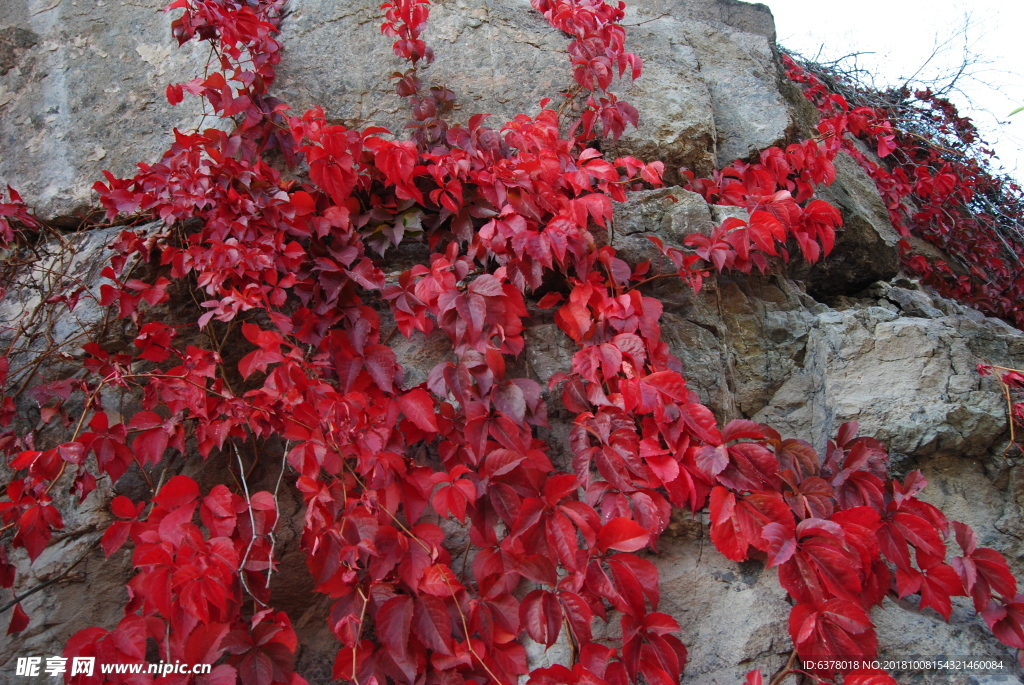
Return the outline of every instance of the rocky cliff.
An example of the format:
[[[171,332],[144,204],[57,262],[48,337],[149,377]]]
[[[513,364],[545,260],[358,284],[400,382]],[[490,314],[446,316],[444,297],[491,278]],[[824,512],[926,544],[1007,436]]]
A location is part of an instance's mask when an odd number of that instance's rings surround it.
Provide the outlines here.
[[[1004,401],[995,382],[974,372],[978,362],[1024,367],[1024,333],[936,295],[899,274],[896,236],[871,182],[850,159],[839,159],[837,182],[823,194],[842,210],[846,228],[831,259],[811,268],[794,261],[760,277],[719,276],[695,296],[684,284],[662,279],[650,292],[665,304],[663,339],[684,363],[684,374],[720,420],[751,418],[820,447],[845,420],[889,444],[897,470],[921,469],[930,482],[925,499],[978,530],[982,544],[1006,553],[1018,577],[1024,577],[1024,475],[1018,460],[1003,455],[1008,439]],[[0,304],[0,338],[26,340],[13,367],[31,367],[35,355],[54,340],[79,355],[83,329],[115,340],[119,332],[101,308],[85,304],[71,315],[44,295],[64,277],[98,290],[106,246],[118,229],[78,230],[95,209],[90,189],[103,170],[129,175],[137,161],[154,161],[169,144],[171,128],[194,128],[204,117],[192,99],[173,109],[162,96],[165,85],[201,74],[207,58],[202,47],[177,48],[160,0],[12,0],[0,22],[0,180],[13,185],[59,230],[35,264],[6,269],[6,296]],[[646,61],[642,78],[619,87],[641,114],[641,124],[607,150],[705,172],[806,134],[811,114],[780,70],[770,9],[731,0],[635,0],[625,20],[631,48]],[[707,541],[707,521],[677,515],[654,561],[663,573],[663,609],[679,620],[690,652],[684,683],[739,683],[753,667],[773,674],[791,653],[786,594],[760,562],[729,563]],[[458,94],[457,120],[485,111],[501,122],[570,87],[564,39],[522,0],[438,0],[425,37],[438,54],[426,77]],[[283,28],[284,55],[272,93],[297,109],[317,104],[346,125],[381,125],[400,131],[408,114],[386,79],[402,65],[380,33],[378,3],[343,0],[292,0]],[[106,559],[94,543],[108,516],[102,488],[66,518],[67,532],[32,565],[20,557],[17,591],[58,579],[22,603],[33,619],[28,631],[0,640],[0,673],[13,673],[14,656],[56,654],[69,635],[87,625],[113,625],[121,615],[130,561],[124,550]],[[302,500],[290,492],[283,496],[286,524],[280,535],[281,570],[273,577],[274,604],[290,613],[301,638],[298,671],[312,683],[329,683],[336,645],[327,624],[330,600],[317,600],[297,546]],[[1015,654],[998,644],[963,599],[947,624],[932,610],[875,612],[883,656],[1002,657],[1014,674]],[[650,235],[672,243],[721,221],[727,212],[678,187],[635,193],[615,210],[614,226],[601,237],[633,263],[652,257]],[[575,347],[543,310],[533,309],[518,372],[542,382],[568,367]],[[390,341],[406,369],[406,385],[418,384],[450,352],[442,335]],[[554,455],[565,458],[568,415],[552,395],[549,440]],[[223,465],[195,460],[169,467],[211,484],[223,475]],[[967,682],[963,674],[912,673],[906,682]],[[566,655],[557,647],[530,651],[537,663],[555,662]],[[38,419],[38,407],[28,398],[17,407],[26,426]],[[252,485],[273,489],[276,470],[260,469]],[[394,259],[410,263],[426,255],[405,245]],[[68,371],[52,360],[42,374],[52,382]],[[118,483],[120,492],[146,486],[137,476]],[[164,304],[169,321],[190,303]]]

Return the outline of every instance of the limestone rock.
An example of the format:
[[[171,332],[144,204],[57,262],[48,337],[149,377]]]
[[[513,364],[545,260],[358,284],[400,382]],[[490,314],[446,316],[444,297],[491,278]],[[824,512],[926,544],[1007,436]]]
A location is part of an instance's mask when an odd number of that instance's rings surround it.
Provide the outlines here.
[[[898,306],[902,313],[907,316],[925,318],[939,318],[943,316],[943,312],[935,308],[931,299],[923,291],[895,287],[890,289],[886,295],[886,299]]]
[[[773,59],[772,42],[762,35],[736,31],[723,31],[711,25],[697,24],[687,27],[685,35],[699,55],[701,72],[711,93],[718,143],[716,154],[719,166],[727,165],[736,159],[745,159],[765,148],[783,142],[791,124],[791,114],[778,90],[780,74]]]
[[[994,386],[975,372],[976,363],[1019,364],[1024,360],[1024,335],[993,319],[977,322],[957,317],[930,319],[899,315],[886,308],[869,306],[841,311],[828,310],[816,315],[809,328],[803,368],[789,378],[754,418],[821,446],[842,422],[857,420],[864,434],[873,435],[889,445],[893,452],[917,456],[954,453],[978,458],[993,448],[1006,429],[1003,400]]]
[[[666,273],[674,271],[671,261],[665,260],[660,270],[657,261],[660,253],[647,236],[656,237],[669,247],[682,247],[684,239],[691,233],[709,234],[713,227],[709,205],[697,194],[675,186],[653,190],[634,192],[626,203],[615,203],[612,233],[608,241],[616,250],[618,257],[633,265],[646,260],[652,260],[653,273],[660,271]],[[607,237],[606,232],[600,232],[599,237]]]
[[[791,111],[777,88],[780,74],[773,50],[774,28],[770,13],[757,8],[734,12],[739,3],[711,2],[696,7],[678,2],[638,2],[627,11],[628,48],[645,60],[644,74],[638,81],[620,81],[612,89],[641,111],[641,125],[607,147],[608,154],[664,160],[672,178],[680,165],[706,175],[719,163],[748,155],[784,139],[791,125]],[[446,86],[456,93],[459,111],[454,119],[464,121],[477,112],[492,113],[491,126],[497,126],[520,113],[536,114],[541,98],[557,97],[571,85],[566,47],[569,39],[555,30],[523,0],[445,0],[434,3],[424,39],[435,49],[436,61],[422,73],[427,82]],[[295,1],[281,35],[287,50],[274,91],[297,109],[321,103],[331,117],[353,126],[374,123],[399,132],[409,118],[407,106],[387,83],[386,76],[405,67],[379,32],[377,2]],[[751,17],[735,19],[745,12]]]
[[[193,43],[179,49],[168,30],[172,15],[160,13],[164,0],[100,0],[80,5],[75,1],[15,0],[0,26],[0,134],[0,180],[19,189],[44,217],[74,224],[89,210],[91,186],[106,168],[116,175],[130,175],[139,161],[154,163],[169,145],[173,127],[187,130],[198,124],[202,113],[195,97],[174,108],[167,104],[163,91],[168,83],[188,81],[203,72],[208,50]],[[612,89],[641,111],[641,125],[607,147],[606,153],[664,160],[673,180],[680,165],[708,175],[716,166],[786,139],[793,116],[778,87],[780,72],[774,51],[772,15],[762,7],[722,0],[693,3],[651,1],[629,7],[629,47],[646,60],[642,78],[617,82]],[[496,127],[520,113],[536,114],[542,97],[558,98],[572,84],[566,47],[570,38],[553,29],[525,0],[443,0],[434,4],[425,39],[433,46],[438,60],[423,73],[426,83],[446,85],[458,95],[457,122],[479,112],[491,113]],[[321,104],[330,117],[353,126],[383,125],[400,134],[409,116],[407,103],[394,94],[388,76],[405,68],[379,30],[378,1],[293,1],[280,36],[286,48],[272,92],[298,111]]]
[[[686,521],[691,532],[696,526],[698,535],[676,539],[666,535],[659,555],[652,557],[660,572],[663,597],[659,610],[671,615],[679,621],[689,654],[683,682],[698,685],[733,685],[743,682],[746,672],[758,668],[770,676],[784,665],[792,648],[788,632],[789,605],[774,570],[768,570],[758,561],[736,563],[725,559],[711,547],[706,526]]]
[[[641,11],[630,11],[625,22],[641,24],[627,30],[628,47],[644,60],[643,77],[631,83],[619,82],[614,90],[641,113],[638,128],[629,127],[618,141],[604,146],[609,157],[631,155],[640,159],[661,159],[665,164],[668,179],[675,180],[678,167],[685,167],[703,175],[715,170],[717,160],[715,152],[719,133],[713,99],[713,86],[707,79],[702,69],[702,55],[688,39],[687,28],[691,23],[679,20],[679,13],[657,16]]]
[[[835,158],[836,180],[832,185],[816,191],[816,197],[827,201],[841,211],[843,218],[843,229],[837,232],[835,246],[831,254],[811,266],[799,258],[792,259],[787,266],[789,277],[806,282],[807,291],[818,298],[855,293],[873,282],[889,280],[897,275],[899,268],[898,234],[891,224],[885,207],[875,188],[873,181],[847,153],[842,152]]]
[[[64,217],[64,223],[75,224],[95,204],[90,193],[93,183],[102,179],[101,170],[108,169],[116,175],[132,175],[138,161],[154,163],[173,141],[173,127],[188,131],[199,123],[202,113],[197,99],[189,97],[176,108],[168,104],[164,94],[167,84],[189,80],[202,73],[209,50],[189,44],[179,49],[170,32],[171,15],[163,13],[165,0],[81,0],[12,0],[4,5],[4,15],[0,22],[0,185],[11,184],[45,218]]]

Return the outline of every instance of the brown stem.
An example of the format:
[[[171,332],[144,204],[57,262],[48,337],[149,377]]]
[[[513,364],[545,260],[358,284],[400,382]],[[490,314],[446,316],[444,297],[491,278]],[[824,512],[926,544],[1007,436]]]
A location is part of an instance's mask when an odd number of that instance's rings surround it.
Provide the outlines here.
[[[793,667],[797,657],[797,650],[794,648],[791,653],[789,658],[786,664],[780,672],[770,681],[769,685],[779,685],[789,674],[793,672]]]

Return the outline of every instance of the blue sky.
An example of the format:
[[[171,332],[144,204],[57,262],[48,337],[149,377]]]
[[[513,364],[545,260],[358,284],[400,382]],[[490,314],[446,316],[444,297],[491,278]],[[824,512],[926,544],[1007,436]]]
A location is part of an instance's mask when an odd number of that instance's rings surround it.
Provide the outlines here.
[[[1024,181],[1024,111],[1010,118],[1008,113],[1024,103],[1024,3],[1020,0],[991,0],[987,2],[960,0],[862,0],[855,4],[845,0],[766,0],[776,19],[778,39],[781,45],[813,57],[821,51],[821,59],[833,59],[855,52],[874,53],[859,56],[859,64],[877,74],[877,85],[899,84],[919,70],[919,78],[937,78],[959,66],[965,54],[978,61],[959,82],[961,92],[950,96],[964,114],[972,117],[999,157],[999,161],[1008,173]],[[927,63],[936,45],[947,45]],[[967,20],[966,32],[960,30]]]

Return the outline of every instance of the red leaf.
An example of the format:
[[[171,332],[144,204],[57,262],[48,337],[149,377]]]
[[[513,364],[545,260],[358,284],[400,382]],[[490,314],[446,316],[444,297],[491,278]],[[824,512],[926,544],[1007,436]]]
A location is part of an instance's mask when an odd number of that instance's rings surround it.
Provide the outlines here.
[[[420,590],[434,596],[441,597],[450,597],[463,588],[452,570],[446,564],[433,564],[425,569],[419,586]]]
[[[150,464],[156,464],[161,461],[169,443],[169,436],[164,427],[160,427],[145,431],[137,436],[132,444],[133,449],[137,458],[143,465]]]
[[[952,609],[950,596],[961,596],[965,594],[960,578],[951,567],[944,563],[922,572],[921,599],[921,608],[930,607],[934,609],[948,622]]]
[[[558,596],[564,614],[575,637],[577,644],[589,644],[592,639],[592,631],[591,627],[594,616],[592,609],[579,595],[568,591],[560,591]]]
[[[385,602],[378,611],[376,618],[377,633],[388,652],[406,676],[409,683],[415,682],[416,674],[416,664],[409,651],[409,641],[414,609],[413,599],[406,595],[398,595]]]
[[[422,430],[434,433],[439,431],[434,408],[434,403],[430,394],[421,388],[417,388],[396,397],[402,411],[416,426]]]
[[[768,568],[780,565],[789,560],[795,552],[797,547],[796,540],[792,530],[779,523],[773,522],[766,525],[762,531],[761,536],[768,544]]]
[[[7,636],[22,631],[29,626],[30,619],[23,609],[20,603],[15,604],[7,632]]]
[[[169,84],[166,89],[166,97],[169,103],[173,106],[181,103],[183,99],[183,89],[181,84]]]
[[[540,299],[537,306],[542,309],[548,309],[564,300],[564,296],[560,293],[556,292],[549,292]]]
[[[829,659],[875,658],[877,650],[877,641],[871,621],[863,609],[855,603],[841,599],[832,599],[820,604],[797,604],[792,609],[789,624],[790,633],[799,655],[804,662],[811,660],[829,664]],[[835,673],[835,666],[829,665],[823,668],[813,669],[815,673],[830,676]]]
[[[1012,601],[998,602],[992,602],[988,608],[980,613],[995,636],[1003,643],[1018,649],[1024,649],[1024,596],[1018,594]]]
[[[535,641],[549,647],[556,642],[561,629],[562,619],[562,609],[555,594],[544,590],[534,590],[525,597],[520,606],[519,612],[520,622],[525,628],[529,636]]]
[[[152,500],[165,509],[174,509],[190,503],[196,499],[200,493],[198,484],[191,478],[179,475],[173,477],[164,485]]]
[[[710,504],[711,526],[711,538],[713,543],[720,552],[729,559],[735,561],[742,561],[746,559],[749,541],[736,515],[736,500],[735,495],[722,486],[716,486],[711,493]]]
[[[679,402],[685,403],[689,401],[689,393],[685,381],[679,373],[672,371],[660,371],[641,378],[642,382],[653,387],[668,397]]]
[[[688,403],[680,407],[681,416],[688,427],[699,440],[716,445],[722,444],[723,441],[714,416],[710,410],[702,404]]]
[[[120,518],[129,519],[135,519],[143,508],[143,504],[137,505],[127,497],[123,496],[116,496],[111,502],[111,510],[114,515]]]
[[[14,546],[24,547],[31,561],[35,561],[45,548],[52,536],[52,528],[63,528],[63,523],[57,510],[51,504],[39,503],[27,508],[18,520],[17,533],[13,541]]]
[[[449,656],[453,655],[452,648],[452,628],[451,620],[444,602],[436,597],[430,596],[423,596],[416,600],[414,615],[417,637],[425,646],[434,651]]]
[[[647,546],[650,535],[649,531],[633,520],[622,517],[618,517],[611,520],[598,531],[598,546],[603,551],[610,549],[626,552],[635,551]]]
[[[127,540],[131,527],[131,523],[127,521],[115,521],[111,525],[104,533],[101,540],[101,544],[105,553],[108,557],[122,547]]]

